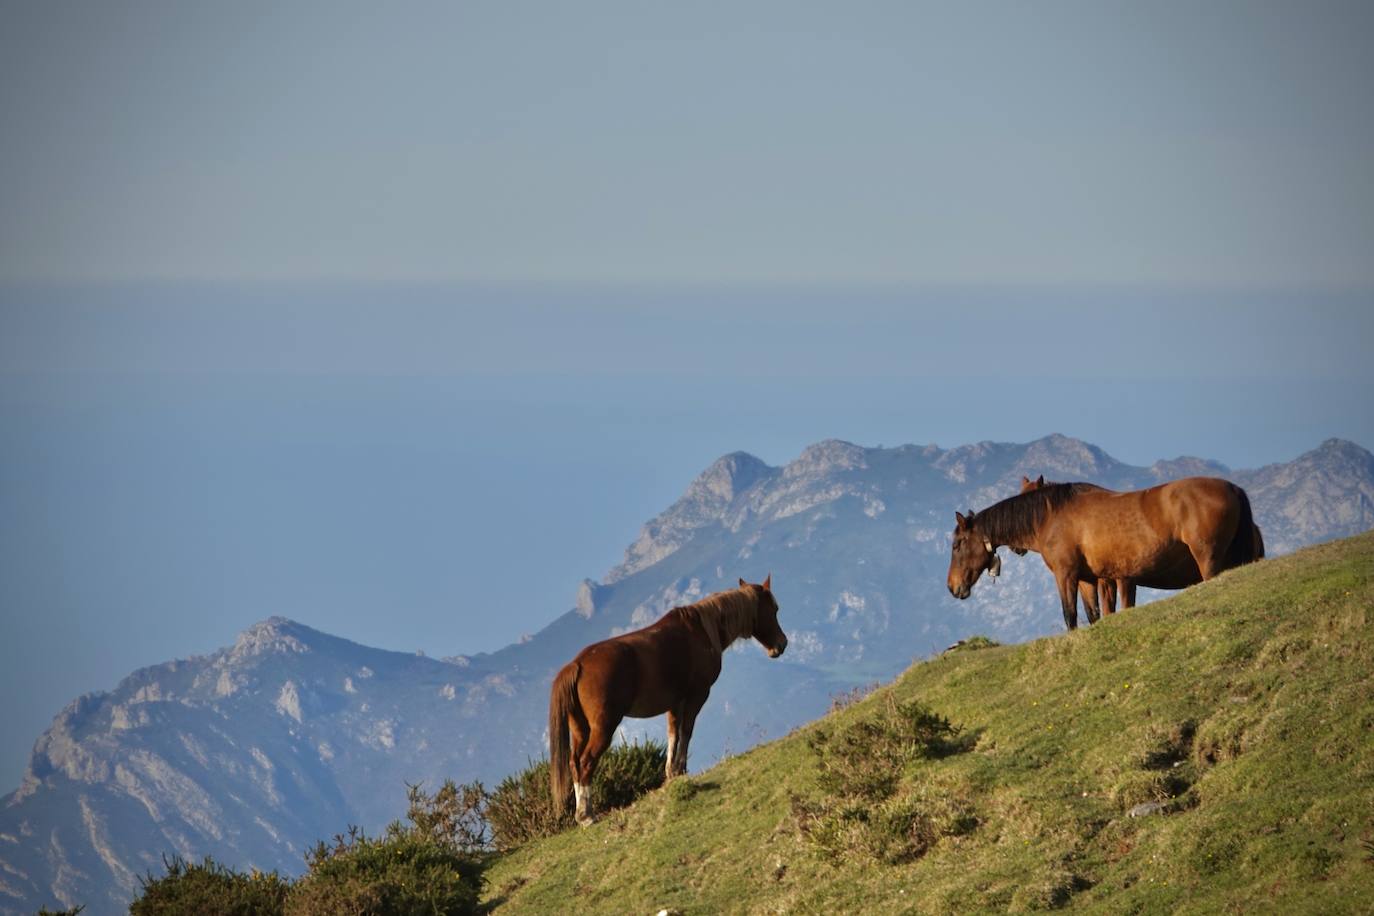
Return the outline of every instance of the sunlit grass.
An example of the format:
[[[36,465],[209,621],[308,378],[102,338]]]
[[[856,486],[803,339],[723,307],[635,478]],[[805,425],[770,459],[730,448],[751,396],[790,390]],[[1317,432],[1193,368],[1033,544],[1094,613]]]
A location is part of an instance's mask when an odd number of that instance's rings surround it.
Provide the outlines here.
[[[654,793],[596,825],[526,846],[497,863],[488,874],[488,904],[513,913],[556,911],[574,903],[580,912],[920,912],[1019,911],[1064,906],[1103,912],[1367,912],[1374,894],[1374,746],[1374,533],[1238,570],[1170,599],[1109,618],[1096,626],[1022,645],[959,650],[911,668],[895,682],[796,733]],[[905,805],[936,825],[893,854],[870,854],[863,830],[820,843],[804,829],[805,812],[839,799],[833,779],[822,779],[825,734],[863,735],[856,723],[875,722],[913,700],[958,728],[961,741],[936,754],[893,756],[902,772],[880,805]],[[881,824],[927,822],[889,817]],[[1159,810],[1132,818],[1140,805]]]

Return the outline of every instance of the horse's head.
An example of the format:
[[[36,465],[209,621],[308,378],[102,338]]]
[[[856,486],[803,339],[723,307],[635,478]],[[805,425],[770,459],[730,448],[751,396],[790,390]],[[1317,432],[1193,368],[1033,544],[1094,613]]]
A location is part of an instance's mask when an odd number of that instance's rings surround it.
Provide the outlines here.
[[[753,596],[756,602],[755,622],[752,637],[760,643],[767,652],[770,658],[776,658],[782,655],[788,645],[788,639],[778,623],[779,606],[771,590],[771,572],[762,584],[748,583],[743,579],[738,580],[740,589]]]
[[[976,515],[971,510],[967,517],[956,511],[956,527],[953,533],[950,566],[947,579],[947,586],[951,594],[960,599],[968,598],[974,585],[985,570],[994,577],[1000,574],[1001,564],[991,539],[980,529]]]

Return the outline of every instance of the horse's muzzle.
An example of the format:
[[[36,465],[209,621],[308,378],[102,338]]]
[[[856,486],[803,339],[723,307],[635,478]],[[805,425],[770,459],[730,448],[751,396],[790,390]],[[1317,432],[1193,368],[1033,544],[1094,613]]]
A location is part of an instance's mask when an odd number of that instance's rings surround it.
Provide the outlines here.
[[[777,645],[768,649],[767,653],[770,658],[778,658],[783,654],[787,646],[788,642],[785,636],[783,636]]]
[[[967,599],[971,593],[971,586],[961,584],[960,587],[948,586],[951,595],[961,600]]]

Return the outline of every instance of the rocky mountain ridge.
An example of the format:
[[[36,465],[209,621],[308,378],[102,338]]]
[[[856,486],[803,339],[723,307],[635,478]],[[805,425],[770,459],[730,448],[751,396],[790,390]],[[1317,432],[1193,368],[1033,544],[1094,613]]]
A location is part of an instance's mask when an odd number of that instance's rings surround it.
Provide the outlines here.
[[[403,811],[405,782],[499,778],[542,753],[548,679],[581,645],[648,623],[674,606],[772,571],[791,645],[780,662],[748,645],[733,649],[694,736],[692,768],[781,734],[824,711],[833,693],[892,675],[916,659],[975,632],[1017,642],[1061,627],[1048,573],[1036,557],[1005,557],[1004,576],[961,604],[943,590],[953,510],[980,507],[1014,492],[1022,473],[1126,489],[1200,472],[1230,477],[1247,488],[1271,554],[1374,527],[1374,455],[1351,443],[1332,439],[1291,462],[1238,472],[1195,457],[1133,467],[1080,440],[1051,435],[1031,443],[866,448],[833,439],[818,443],[781,468],[741,452],[721,457],[692,482],[678,501],[647,523],[603,581],[584,580],[572,608],[531,639],[490,654],[438,659],[368,648],[282,618],[263,620],[217,653],[137,670],[110,692],[84,696],[65,708],[38,742],[22,786],[0,803],[0,912],[28,912],[45,903],[86,903],[93,914],[124,910],[142,872],[160,867],[162,853],[215,857],[238,866],[299,871],[304,847],[355,822],[374,829]],[[661,721],[627,722],[626,734],[662,734]]]

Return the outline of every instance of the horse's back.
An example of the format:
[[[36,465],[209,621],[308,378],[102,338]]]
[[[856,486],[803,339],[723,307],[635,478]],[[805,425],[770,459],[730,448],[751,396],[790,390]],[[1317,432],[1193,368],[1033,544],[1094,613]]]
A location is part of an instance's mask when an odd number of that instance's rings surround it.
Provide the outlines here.
[[[1058,510],[1053,524],[1063,539],[1073,542],[1082,558],[1083,572],[1100,576],[1148,579],[1154,587],[1181,587],[1199,580],[1187,542],[1207,539],[1218,527],[1228,529],[1223,535],[1228,541],[1235,524],[1226,520],[1234,501],[1231,483],[1217,478],[1195,477],[1169,482],[1140,490],[1119,492],[1088,487],[1076,488],[1071,499]]]
[[[600,695],[619,709],[621,715],[639,718],[651,717],[664,713],[681,692],[688,675],[693,653],[690,628],[671,611],[656,623],[644,628],[615,636],[586,647],[575,657],[574,663],[582,665],[581,681],[588,692]]]
[[[1243,491],[1230,481],[1214,477],[1191,477],[1169,482],[1145,492],[1157,492],[1157,505],[1164,521],[1172,527],[1177,535],[1189,539],[1211,540],[1217,539],[1229,544],[1235,535],[1242,511]]]

